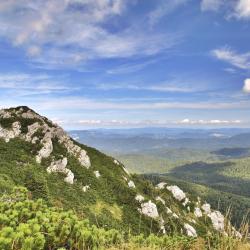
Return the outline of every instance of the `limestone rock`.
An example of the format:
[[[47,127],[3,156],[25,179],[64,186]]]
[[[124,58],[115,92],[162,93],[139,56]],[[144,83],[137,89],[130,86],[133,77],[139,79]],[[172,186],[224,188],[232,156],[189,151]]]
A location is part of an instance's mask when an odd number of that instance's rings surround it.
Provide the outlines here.
[[[221,232],[224,232],[224,216],[218,211],[214,211],[209,214],[208,213],[208,218],[209,216],[211,220],[213,225],[214,229]]]
[[[82,188],[83,192],[87,192],[88,189],[89,191],[90,187],[91,186],[87,185]]]
[[[199,207],[195,207],[194,211],[194,215],[198,218],[202,217],[202,212],[200,208]]]
[[[128,183],[128,186],[131,188],[135,188],[135,185],[133,181],[131,179]]]
[[[202,205],[202,208],[207,216],[211,219],[214,229],[218,231],[223,232],[225,231],[224,228],[225,227],[224,222],[224,216],[220,213],[222,212],[216,211],[211,211],[211,207],[210,204],[206,203]]]
[[[156,189],[164,189],[167,184],[168,183],[162,182],[156,185]]]
[[[190,225],[186,223],[185,222],[184,227],[186,231],[187,236],[193,237],[197,237],[197,234],[195,229]]]
[[[74,182],[74,175],[72,171],[70,169],[66,168],[67,164],[67,159],[66,157],[61,160],[56,161],[52,162],[50,166],[47,168],[47,172],[50,173],[54,172],[58,172],[66,174],[64,181],[70,184],[73,184]]]
[[[40,127],[40,124],[37,122],[33,123],[33,124],[28,126],[28,131],[26,135],[25,136],[25,140],[29,142],[35,142],[35,140],[33,140],[32,136],[35,134]]]
[[[186,197],[183,203],[182,202],[183,206],[185,206],[190,202],[188,198]]]
[[[53,146],[51,138],[52,138],[51,133],[49,132],[47,132],[41,142],[43,146],[36,157],[36,159],[37,163],[41,163],[41,160],[44,158],[46,158],[50,156],[50,155],[53,151]]]
[[[94,173],[97,179],[98,178],[102,175],[98,172],[100,171],[94,171]]]
[[[145,198],[143,196],[139,194],[137,194],[135,198],[136,201],[140,202],[144,201]]]
[[[3,110],[0,110],[0,118],[6,119],[11,118],[11,113],[7,111]]]
[[[143,214],[152,218],[156,218],[160,216],[159,215],[156,204],[154,204],[151,200],[147,202],[141,204],[141,208],[140,212]]]
[[[128,170],[123,166],[123,169],[126,173],[127,174],[129,175],[130,174]]]
[[[120,163],[115,159],[114,158],[114,162],[116,165],[120,165]]]
[[[185,199],[186,197],[185,193],[177,186],[173,185],[175,186],[168,186],[167,189],[172,192],[173,195],[176,200],[181,201]]]
[[[68,152],[77,158],[80,164],[85,167],[88,168],[91,166],[90,159],[88,156],[86,151],[84,150],[79,146],[75,144],[74,143],[70,138],[61,128],[57,128],[56,134],[59,141],[61,143],[65,146]]]
[[[0,126],[0,138],[2,138],[6,141],[4,142],[9,142],[11,138],[12,139],[13,139],[17,137],[21,134],[21,124],[18,122],[14,122],[12,125],[11,129],[7,129],[3,128]]]
[[[211,205],[207,203],[206,203],[202,205],[202,209],[204,210],[205,214],[210,214],[211,212]]]

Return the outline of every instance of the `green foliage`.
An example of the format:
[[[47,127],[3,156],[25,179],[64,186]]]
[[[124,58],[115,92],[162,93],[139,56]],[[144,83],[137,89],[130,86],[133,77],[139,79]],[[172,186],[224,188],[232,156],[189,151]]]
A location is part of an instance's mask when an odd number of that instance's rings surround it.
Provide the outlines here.
[[[15,188],[13,192],[7,196],[5,195],[0,198],[0,249],[17,250],[63,249],[81,250],[88,249],[107,249],[111,247],[118,247],[125,243],[134,244],[139,247],[150,247],[153,249],[190,249],[196,241],[194,238],[180,237],[179,236],[173,237],[166,236],[162,237],[158,237],[152,234],[146,238],[142,235],[129,237],[126,242],[124,234],[114,229],[109,230],[105,230],[89,224],[88,220],[81,220],[71,211],[67,212],[54,207],[48,207],[43,200],[39,199],[35,201],[28,199],[28,194],[26,189],[20,188]]]

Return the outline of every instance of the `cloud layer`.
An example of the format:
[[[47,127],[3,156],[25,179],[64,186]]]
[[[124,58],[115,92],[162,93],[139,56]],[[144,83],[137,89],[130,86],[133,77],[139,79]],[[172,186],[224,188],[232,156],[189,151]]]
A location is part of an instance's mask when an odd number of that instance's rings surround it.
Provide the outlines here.
[[[119,0],[111,0],[107,1],[93,0],[43,0],[31,1],[21,0],[17,1],[7,0],[0,5],[0,36],[8,39],[15,46],[24,49],[26,53],[33,61],[37,66],[43,66],[52,67],[67,65],[76,65],[83,62],[100,58],[125,58],[135,56],[148,56],[156,54],[175,45],[177,37],[173,34],[168,35],[154,32],[147,29],[147,25],[142,23],[137,27],[136,23],[119,24],[119,18],[125,15],[127,6],[132,5],[135,1]],[[112,20],[118,21],[114,31]],[[140,26],[144,26],[143,30]]]

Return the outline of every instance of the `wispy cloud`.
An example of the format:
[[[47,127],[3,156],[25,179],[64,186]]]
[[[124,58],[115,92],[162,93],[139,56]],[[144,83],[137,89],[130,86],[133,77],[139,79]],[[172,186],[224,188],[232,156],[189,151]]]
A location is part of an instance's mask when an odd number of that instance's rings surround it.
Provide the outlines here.
[[[123,64],[111,69],[107,70],[107,73],[110,74],[124,74],[136,72],[141,70],[152,64],[156,63],[157,60],[150,60],[143,62],[139,63],[135,63]]]
[[[24,49],[29,57],[34,61],[36,66],[41,67],[52,67],[52,68],[79,64],[86,61],[101,58],[125,58],[135,56],[148,56],[156,54],[175,45],[179,38],[174,34],[162,34],[149,30],[145,24],[143,29],[136,27],[136,21],[125,26],[120,25],[115,32],[106,25],[115,18],[119,18],[126,13],[127,6],[135,1],[119,0],[102,1],[96,0],[88,0],[84,1],[72,0],[43,0],[33,1],[28,3],[26,0],[14,1],[10,0],[0,6],[0,36],[1,36],[11,41],[13,45]]]
[[[185,76],[179,77],[181,76],[177,76],[170,79],[164,81],[156,82],[144,82],[138,81],[114,83],[101,83],[95,84],[95,88],[105,90],[123,90],[146,91],[157,92],[176,93],[197,93],[207,91],[210,89],[206,86],[206,82],[204,80],[193,79],[193,77]]]
[[[201,3],[201,10],[204,11],[216,11],[221,7],[224,2],[224,0],[202,0]]]
[[[52,121],[62,126],[66,126],[73,125],[77,127],[88,127],[86,128],[92,127],[90,128],[97,127],[146,127],[150,126],[161,127],[186,126],[192,126],[196,125],[201,126],[229,126],[236,125],[238,126],[243,124],[246,123],[240,120],[220,120],[216,119],[208,120],[202,120],[204,119],[196,120],[184,119],[179,121],[179,120],[175,121],[171,120],[119,120],[72,120],[64,120],[56,118],[52,119]]]
[[[173,92],[180,93],[188,93],[197,92],[200,90],[192,87],[190,87],[176,86],[171,83],[162,83],[142,85],[134,84],[116,84],[112,83],[114,84],[100,84],[96,85],[97,90],[98,89],[107,90],[125,90],[144,91],[164,92],[170,92],[175,93]]]
[[[180,124],[195,125],[228,125],[239,124],[243,122],[240,120],[222,120],[218,119],[206,120],[201,120],[203,119],[197,120],[192,120],[187,118],[180,121],[177,121],[176,124]]]
[[[182,5],[183,5],[189,1],[187,0],[163,0],[154,10],[150,12],[148,17],[149,19],[149,24],[151,27],[155,25],[161,18],[169,14],[175,10]]]
[[[139,100],[127,102],[119,101],[119,98],[115,101],[111,101],[103,99],[99,100],[84,98],[69,98],[71,97],[65,98],[59,97],[61,98],[39,98],[24,100],[15,100],[11,101],[5,100],[6,103],[12,106],[20,105],[23,103],[27,103],[27,105],[39,110],[61,110],[65,111],[74,110],[101,110],[151,110],[184,109],[192,109],[201,110],[205,109],[210,110],[242,109],[249,109],[250,105],[250,101],[221,102],[217,101],[209,102],[177,102],[171,101],[167,102],[161,101],[155,102],[151,101],[143,102]]]
[[[226,62],[236,67],[241,69],[250,70],[250,52],[245,53],[241,54],[236,52],[229,47],[222,47],[224,48],[216,49],[211,52],[213,56],[214,56],[218,59]]]
[[[0,90],[10,91],[17,96],[33,95],[42,94],[56,93],[67,92],[74,90],[71,86],[68,86],[63,83],[61,78],[57,76],[57,77],[52,76],[45,74],[38,74],[16,73],[10,73],[4,74],[3,72],[0,76]],[[64,80],[65,82],[65,77]]]
[[[224,12],[226,12],[225,17],[228,19],[234,18],[237,19],[248,20],[250,17],[250,0],[202,0],[201,3],[201,10],[204,11],[217,11],[221,10]]]

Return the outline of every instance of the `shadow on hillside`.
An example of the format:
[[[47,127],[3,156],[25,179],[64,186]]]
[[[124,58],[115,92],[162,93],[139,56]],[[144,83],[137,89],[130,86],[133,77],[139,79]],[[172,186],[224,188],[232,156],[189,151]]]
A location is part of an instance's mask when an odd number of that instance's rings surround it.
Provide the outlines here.
[[[224,148],[214,151],[211,152],[211,153],[221,157],[232,158],[239,158],[248,157],[250,153],[250,152],[249,148]]]
[[[203,184],[211,187],[220,191],[223,191],[250,197],[250,181],[242,179],[242,178],[227,176],[223,174],[223,170],[225,170],[228,168],[237,167],[235,163],[231,162],[217,163],[195,162],[196,163],[186,164],[175,168],[165,175],[172,176],[181,180],[192,182],[199,184]]]

